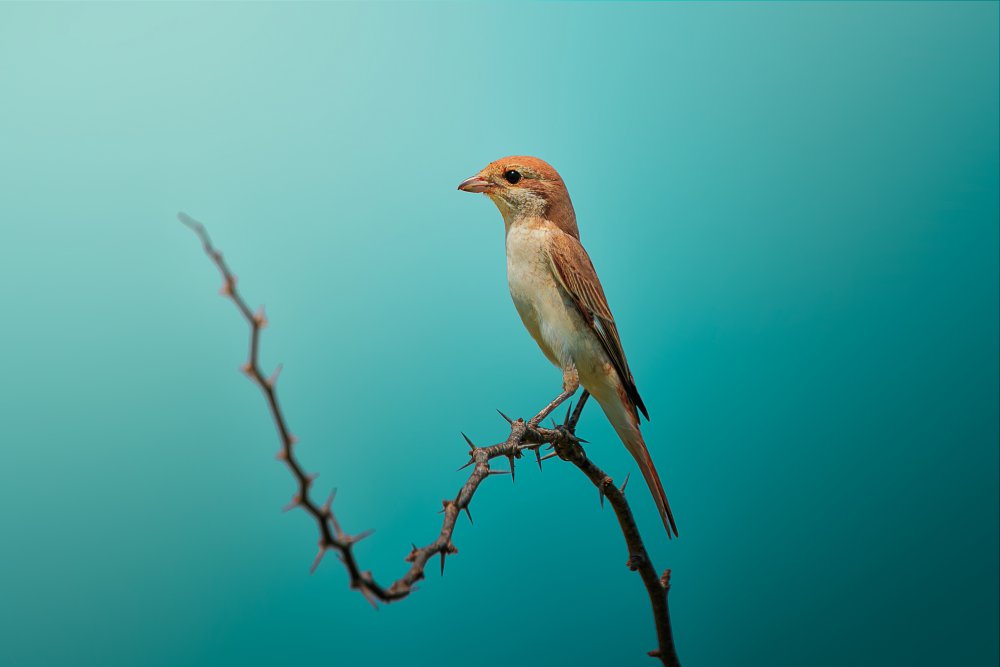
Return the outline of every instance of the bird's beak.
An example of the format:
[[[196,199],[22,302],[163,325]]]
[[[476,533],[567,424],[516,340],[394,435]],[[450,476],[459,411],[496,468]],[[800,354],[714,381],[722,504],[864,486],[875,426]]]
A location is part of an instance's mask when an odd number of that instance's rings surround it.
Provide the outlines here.
[[[474,193],[484,193],[492,184],[488,181],[477,175],[465,180],[458,185],[458,190]]]

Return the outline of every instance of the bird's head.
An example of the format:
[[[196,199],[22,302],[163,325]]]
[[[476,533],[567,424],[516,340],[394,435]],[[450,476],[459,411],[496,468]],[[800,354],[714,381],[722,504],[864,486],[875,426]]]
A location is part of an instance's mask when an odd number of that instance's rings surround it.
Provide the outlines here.
[[[579,237],[573,207],[566,187],[556,170],[543,160],[528,156],[510,156],[492,162],[477,174],[459,184],[458,189],[467,192],[486,194],[497,205],[508,227],[519,219],[541,218],[548,220],[574,236]]]

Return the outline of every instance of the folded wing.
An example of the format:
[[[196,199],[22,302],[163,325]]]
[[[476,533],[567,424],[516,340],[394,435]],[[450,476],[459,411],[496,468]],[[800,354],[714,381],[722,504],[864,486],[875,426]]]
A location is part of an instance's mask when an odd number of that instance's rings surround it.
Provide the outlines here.
[[[648,413],[638,392],[626,359],[618,331],[596,272],[588,255],[579,241],[571,235],[562,233],[554,235],[547,248],[554,273],[577,306],[584,319],[596,334],[617,372],[634,412],[638,410],[648,420]]]

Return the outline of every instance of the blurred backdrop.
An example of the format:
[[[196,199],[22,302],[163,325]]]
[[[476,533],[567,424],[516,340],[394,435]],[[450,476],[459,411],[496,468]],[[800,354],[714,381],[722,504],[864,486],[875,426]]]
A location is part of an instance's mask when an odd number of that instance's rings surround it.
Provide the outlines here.
[[[305,514],[280,514],[292,490],[263,401],[237,370],[245,355],[245,330],[191,233],[175,221],[178,209],[204,221],[231,262],[249,299],[268,307],[264,365],[285,364],[281,398],[321,492],[338,486],[337,508],[348,530],[378,529],[357,551],[383,581],[401,575],[410,542],[427,543],[439,529],[438,508],[464,481],[462,431],[484,444],[506,432],[494,409],[527,416],[558,391],[561,379],[524,332],[506,292],[502,220],[488,199],[455,192],[457,183],[500,155],[525,152],[550,160],[566,179],[652,419],[645,430],[680,524],[681,539],[668,543],[641,483],[630,494],[658,567],[673,567],[672,609],[680,655],[686,665],[996,665],[998,651],[998,4],[923,3],[582,5],[334,4],[5,4],[0,7],[0,340],[2,344],[0,504],[0,664],[24,666],[379,664],[444,665],[648,664],[654,636],[644,591],[632,572],[612,514],[576,470],[558,463],[487,481],[454,538],[461,552],[407,601],[374,611],[353,591],[332,557],[310,578],[316,532]],[[598,411],[590,409],[581,424],[592,456],[619,480],[635,467]]]

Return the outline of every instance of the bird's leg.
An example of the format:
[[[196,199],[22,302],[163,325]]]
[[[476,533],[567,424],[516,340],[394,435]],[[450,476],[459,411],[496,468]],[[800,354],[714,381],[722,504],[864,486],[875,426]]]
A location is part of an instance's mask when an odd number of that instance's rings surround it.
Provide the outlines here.
[[[572,396],[576,392],[580,385],[579,375],[574,365],[571,365],[563,370],[563,392],[558,396],[537,414],[528,422],[528,427],[535,427],[558,407]]]

